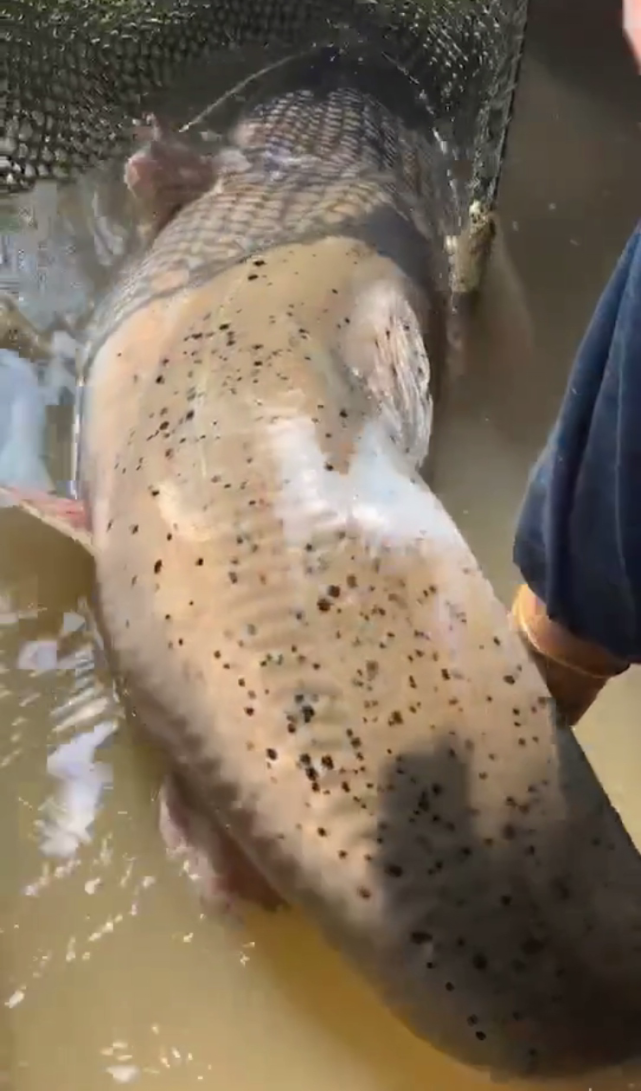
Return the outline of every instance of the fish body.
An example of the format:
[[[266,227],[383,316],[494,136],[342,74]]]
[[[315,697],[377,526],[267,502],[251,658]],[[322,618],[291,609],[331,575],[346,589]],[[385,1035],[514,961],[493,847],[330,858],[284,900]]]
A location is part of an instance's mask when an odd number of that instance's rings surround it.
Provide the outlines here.
[[[340,85],[319,98],[306,90],[279,97],[249,113],[239,133],[249,170],[221,172],[214,187],[180,209],[116,286],[96,318],[86,358],[79,489],[89,512],[102,628],[130,699],[146,729],[163,744],[200,818],[224,829],[284,901],[301,906],[417,1032],[461,1061],[503,1074],[585,1072],[636,1055],[641,1004],[641,862],[571,734],[556,732],[543,684],[459,532],[418,472],[430,435],[430,353],[423,341],[437,312],[441,244],[433,148],[367,95]]]

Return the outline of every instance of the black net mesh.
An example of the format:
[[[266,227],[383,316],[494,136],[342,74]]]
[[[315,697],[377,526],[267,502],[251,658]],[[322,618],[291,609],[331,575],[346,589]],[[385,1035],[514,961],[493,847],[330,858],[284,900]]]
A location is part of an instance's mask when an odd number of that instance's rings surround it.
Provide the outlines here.
[[[143,110],[152,97],[179,84],[183,69],[202,57],[221,58],[252,46],[300,49],[305,44],[335,43],[353,36],[382,52],[413,81],[473,183],[470,198],[490,207],[496,190],[524,35],[527,0],[0,0],[0,14],[3,30],[0,45],[0,188],[7,192],[30,188],[38,177],[70,177],[93,163],[122,151],[130,136],[130,118]]]

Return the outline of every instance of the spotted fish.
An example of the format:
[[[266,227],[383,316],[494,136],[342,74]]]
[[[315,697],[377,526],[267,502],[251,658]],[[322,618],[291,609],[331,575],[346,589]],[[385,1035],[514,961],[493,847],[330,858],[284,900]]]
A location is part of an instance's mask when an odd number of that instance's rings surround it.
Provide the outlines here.
[[[461,1061],[504,1075],[586,1072],[637,1054],[641,1011],[641,861],[571,733],[556,731],[543,685],[459,531],[418,472],[429,442],[429,354],[424,347],[437,293],[440,242],[434,215],[434,149],[369,95],[336,85],[321,95],[296,90],[252,109],[239,136],[250,169],[221,171],[216,184],[178,210],[116,286],[96,318],[87,350],[79,488],[90,522],[100,621],[124,687],[145,726],[164,746],[202,823],[224,829],[282,900],[300,906],[418,1034]]]

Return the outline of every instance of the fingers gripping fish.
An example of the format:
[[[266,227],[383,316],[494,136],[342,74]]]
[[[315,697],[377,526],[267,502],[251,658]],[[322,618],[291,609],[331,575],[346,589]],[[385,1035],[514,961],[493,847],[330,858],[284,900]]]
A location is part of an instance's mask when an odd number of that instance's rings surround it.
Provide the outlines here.
[[[248,171],[222,171],[215,184],[177,211],[115,288],[95,322],[87,358],[86,408],[81,433],[80,482],[95,560],[101,623],[129,698],[144,724],[164,746],[178,774],[165,801],[184,833],[239,844],[266,885],[286,902],[300,905],[416,1031],[460,1060],[504,1073],[587,1071],[635,1054],[641,1010],[641,862],[571,734],[555,731],[542,683],[459,532],[417,472],[429,439],[429,355],[423,346],[435,313],[431,265],[439,234],[430,230],[429,151],[371,98],[340,87],[320,99],[297,91],[254,109],[256,148],[277,138],[281,163],[246,148]],[[250,871],[237,882],[254,897]]]

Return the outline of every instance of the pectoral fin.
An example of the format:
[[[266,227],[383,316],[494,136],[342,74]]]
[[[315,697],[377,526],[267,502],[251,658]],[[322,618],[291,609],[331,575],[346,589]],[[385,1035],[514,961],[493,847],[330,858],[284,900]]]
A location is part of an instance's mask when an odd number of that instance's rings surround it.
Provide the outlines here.
[[[37,519],[56,531],[72,539],[93,556],[93,541],[87,522],[85,507],[80,501],[58,496],[52,493],[29,490],[0,485],[0,503],[9,506],[14,506]]]

